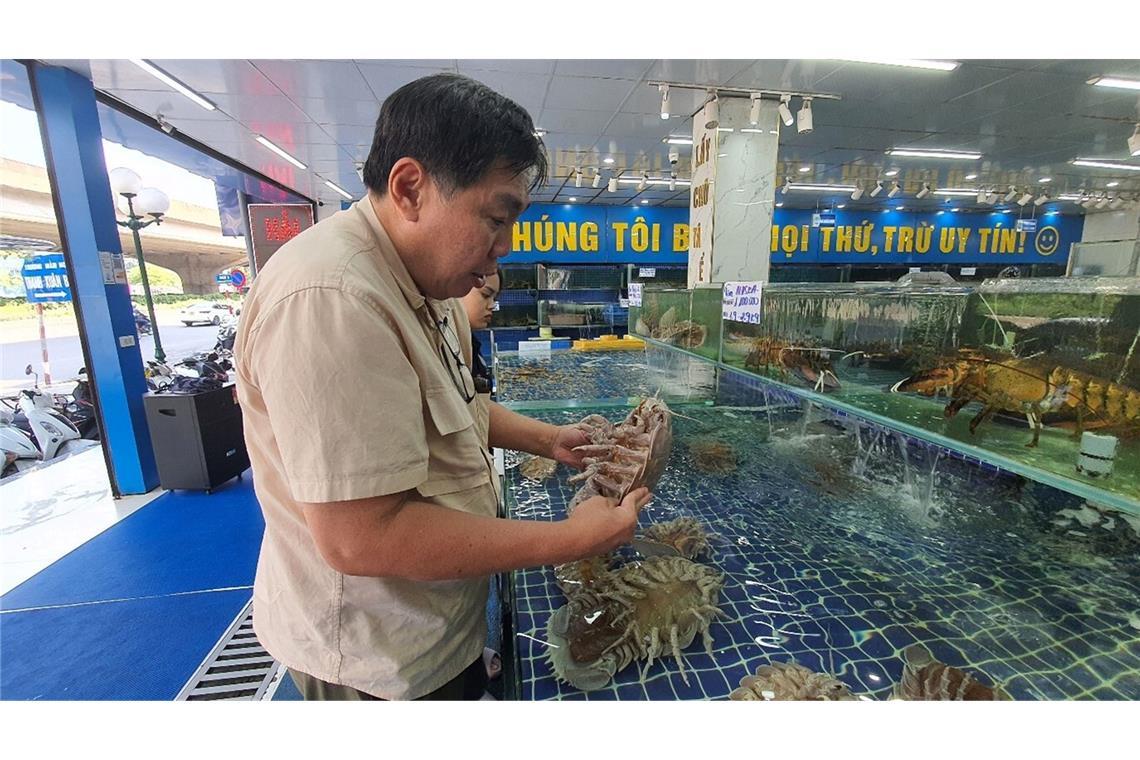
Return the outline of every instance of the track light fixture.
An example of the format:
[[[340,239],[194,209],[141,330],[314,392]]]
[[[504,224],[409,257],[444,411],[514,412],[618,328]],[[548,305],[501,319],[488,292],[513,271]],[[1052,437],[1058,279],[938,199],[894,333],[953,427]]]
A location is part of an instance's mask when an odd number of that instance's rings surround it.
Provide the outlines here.
[[[709,99],[706,103],[704,111],[705,113],[705,123],[704,125],[706,129],[715,129],[719,124],[719,102],[715,91],[708,90]]]
[[[673,172],[670,177],[669,186],[669,191],[675,191],[677,183],[677,176],[675,172]]]
[[[659,90],[662,94],[661,107],[660,113],[661,119],[666,120],[670,118],[670,105],[669,86],[665,84],[659,85]]]
[[[1018,206],[1024,206],[1030,202],[1033,198],[1033,194],[1027,188],[1025,192],[1022,196],[1018,198],[1016,202]]]
[[[921,190],[916,194],[916,198],[920,199],[924,198],[930,194],[932,190],[930,182],[924,182]]]
[[[1122,197],[1118,195],[1107,205],[1110,210],[1116,210],[1124,205],[1124,201]]]
[[[1096,202],[1096,196],[1089,194],[1091,195],[1084,196],[1079,203],[1080,206],[1087,209],[1091,208]]]
[[[802,100],[802,106],[800,110],[797,114],[797,132],[804,134],[813,132],[813,122],[811,106],[811,97],[804,97]]]
[[[998,190],[996,186],[993,186],[989,191],[986,197],[985,202],[990,205],[992,205],[996,203],[999,197],[998,194]]]
[[[1049,200],[1051,200],[1047,192],[1042,192],[1038,197],[1034,199],[1034,205],[1038,207]]]
[[[581,169],[577,167],[575,177],[575,188],[582,188],[583,177]]]
[[[600,171],[596,170],[592,182],[592,186],[595,190],[600,187],[601,179]]]
[[[648,183],[648,175],[643,173],[641,180],[637,186],[637,191],[641,192],[647,189]]]
[[[1008,191],[1002,200],[1007,203],[1014,200],[1017,195],[1017,190],[1014,185],[1010,185]]]
[[[1130,155],[1134,157],[1140,156],[1140,123],[1137,123],[1133,134],[1127,142]]]
[[[897,181],[892,183],[892,187],[886,196],[889,198],[893,198],[898,195],[901,191],[901,187]]]
[[[870,197],[876,197],[882,192],[883,188],[883,183],[881,180],[876,182],[876,186],[870,193]]]
[[[790,109],[790,105],[791,95],[783,95],[780,100],[780,104],[778,107],[778,112],[785,126],[791,126],[794,122],[794,117]]]
[[[1110,202],[1110,200],[1107,193],[1099,198],[1095,205],[1096,210],[1102,209],[1108,206]]]
[[[852,200],[858,200],[862,197],[863,193],[863,189],[861,183],[857,182],[854,190],[850,196]]]
[[[985,204],[987,197],[988,193],[985,189],[980,187],[977,192],[976,201],[979,204]]]
[[[753,93],[751,96],[751,106],[749,120],[751,125],[756,126],[759,122],[760,113],[761,107],[761,97],[759,93]]]
[[[618,178],[615,176],[611,176],[608,182],[608,191],[612,193],[617,192],[618,188]]]

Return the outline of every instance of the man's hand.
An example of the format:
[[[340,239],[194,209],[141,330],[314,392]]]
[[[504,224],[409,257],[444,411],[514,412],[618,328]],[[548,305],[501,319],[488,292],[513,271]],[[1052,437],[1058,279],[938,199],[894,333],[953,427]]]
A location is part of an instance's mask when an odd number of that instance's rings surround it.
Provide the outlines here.
[[[602,496],[595,496],[577,505],[567,522],[583,540],[583,558],[610,552],[632,540],[640,511],[653,497],[648,488],[642,487],[630,492],[621,502]]]
[[[548,457],[568,466],[579,470],[583,469],[582,461],[583,453],[572,451],[576,447],[591,443],[585,431],[573,424],[556,427]]]

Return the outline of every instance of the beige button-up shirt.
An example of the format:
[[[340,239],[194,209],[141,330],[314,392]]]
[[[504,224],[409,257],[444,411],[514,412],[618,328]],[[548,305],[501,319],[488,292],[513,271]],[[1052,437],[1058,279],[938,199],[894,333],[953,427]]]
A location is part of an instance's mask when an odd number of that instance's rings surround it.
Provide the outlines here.
[[[486,579],[428,582],[343,575],[325,564],[312,538],[298,502],[325,503],[379,496],[415,489],[423,498],[452,509],[493,516],[497,506],[493,467],[474,419],[474,404],[465,404],[438,321],[447,318],[466,367],[470,367],[470,328],[458,301],[426,299],[418,289],[366,199],[305,231],[280,249],[258,275],[246,300],[235,346],[238,391],[256,491],[266,522],[254,587],[254,628],[265,649],[288,667],[387,699],[416,699],[445,684],[480,656],[485,639]]]

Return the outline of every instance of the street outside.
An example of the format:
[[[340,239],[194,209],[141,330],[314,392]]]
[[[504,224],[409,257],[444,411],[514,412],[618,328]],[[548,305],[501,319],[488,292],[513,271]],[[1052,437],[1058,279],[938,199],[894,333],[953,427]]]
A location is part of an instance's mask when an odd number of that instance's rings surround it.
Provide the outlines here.
[[[43,369],[41,365],[41,346],[38,336],[38,322],[34,319],[0,322],[0,396],[8,396],[23,388],[32,388],[35,376],[25,376],[25,368],[30,363],[43,384]],[[73,320],[56,319],[46,323],[48,351],[54,390],[58,392],[69,392],[84,362],[77,326]],[[157,313],[162,344],[168,363],[174,362],[194,353],[213,349],[219,328],[211,325],[187,327],[177,320],[177,312],[166,313]],[[143,360],[154,359],[154,336],[140,336],[140,344]]]

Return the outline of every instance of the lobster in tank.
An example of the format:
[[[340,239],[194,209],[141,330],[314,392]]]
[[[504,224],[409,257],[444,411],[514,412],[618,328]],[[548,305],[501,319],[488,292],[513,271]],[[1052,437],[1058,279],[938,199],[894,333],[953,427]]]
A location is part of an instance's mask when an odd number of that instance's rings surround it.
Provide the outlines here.
[[[1052,366],[1030,358],[991,359],[976,349],[961,349],[956,356],[904,379],[892,386],[892,392],[916,392],[930,397],[944,393],[950,398],[943,415],[952,419],[968,402],[977,401],[983,404],[982,410],[972,418],[969,426],[971,433],[999,411],[1024,414],[1034,434],[1027,447],[1037,447],[1046,415],[1058,417],[1076,414],[1074,432],[1078,437],[1083,430],[1110,427],[1130,435],[1140,430],[1140,391],[1064,367]]]
[[[790,345],[780,340],[767,337],[762,337],[754,340],[745,359],[745,368],[755,370],[774,370],[783,378],[793,376],[812,387],[816,392],[824,392],[838,389],[840,384],[829,355],[834,349],[804,345]]]

